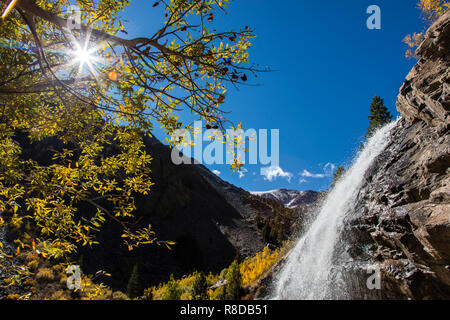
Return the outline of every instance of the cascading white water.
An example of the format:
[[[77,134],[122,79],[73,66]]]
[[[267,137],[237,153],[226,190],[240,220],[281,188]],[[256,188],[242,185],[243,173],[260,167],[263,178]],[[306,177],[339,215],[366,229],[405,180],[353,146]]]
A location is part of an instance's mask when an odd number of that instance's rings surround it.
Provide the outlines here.
[[[336,285],[331,282],[340,280],[333,274],[333,281],[331,276],[332,270],[337,268],[333,264],[333,256],[338,245],[338,241],[345,217],[350,214],[359,191],[363,185],[365,173],[378,155],[385,149],[389,141],[390,133],[396,122],[387,125],[377,131],[369,140],[364,150],[359,153],[353,164],[328,195],[320,208],[316,218],[312,223],[308,230],[300,239],[290,254],[283,268],[276,279],[276,285],[273,299],[288,300],[307,300],[338,299],[342,298],[342,292],[335,289]]]

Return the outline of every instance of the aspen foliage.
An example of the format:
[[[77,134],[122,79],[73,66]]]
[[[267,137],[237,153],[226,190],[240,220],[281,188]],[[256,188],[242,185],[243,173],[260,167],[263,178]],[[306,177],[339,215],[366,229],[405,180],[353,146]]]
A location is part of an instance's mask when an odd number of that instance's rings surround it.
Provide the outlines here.
[[[160,126],[169,135],[178,129],[194,130],[182,117],[187,113],[224,133],[226,122],[224,105],[228,88],[243,85],[257,70],[249,61],[249,51],[254,33],[248,26],[220,32],[214,29],[215,16],[227,10],[229,0],[171,0],[155,2],[152,9],[160,12],[160,25],[147,37],[129,38],[121,12],[129,6],[130,0],[24,0],[12,2],[1,0],[0,9],[3,13],[0,23],[0,226],[7,226],[21,232],[27,224],[31,226],[30,237],[16,240],[14,248],[5,249],[0,242],[0,259],[9,259],[27,249],[46,259],[65,259],[76,254],[78,247],[97,245],[96,235],[107,221],[119,224],[123,230],[124,245],[131,251],[142,245],[158,244],[170,247],[174,242],[160,240],[150,225],[137,225],[134,215],[136,195],[152,196],[151,158],[144,142],[155,126]],[[67,10],[69,4],[76,4],[80,12],[80,25],[75,30],[68,27],[71,18]],[[232,164],[233,170],[240,170],[239,160]],[[14,274],[21,275],[19,268]]]
[[[271,250],[266,246],[263,251],[259,253],[254,257],[244,260],[240,265],[240,270],[242,277],[242,285],[244,286],[250,284],[256,280],[264,273],[268,270],[278,261],[279,257],[280,249]]]

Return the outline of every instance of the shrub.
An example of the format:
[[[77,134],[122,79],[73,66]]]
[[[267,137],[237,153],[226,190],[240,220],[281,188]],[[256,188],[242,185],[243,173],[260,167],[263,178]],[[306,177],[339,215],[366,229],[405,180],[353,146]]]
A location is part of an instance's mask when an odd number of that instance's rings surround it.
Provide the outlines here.
[[[165,291],[162,297],[162,300],[180,300],[182,293],[183,293],[177,281],[175,281],[173,275],[170,275],[170,280],[167,284]]]
[[[208,295],[210,300],[226,300],[226,287],[224,286],[220,287],[219,287],[214,290],[208,290]]]
[[[257,279],[265,272],[271,268],[277,261],[281,252],[278,250],[271,251],[268,247],[265,247],[263,252],[257,254],[255,257],[247,259],[242,262],[240,267],[240,271],[242,278],[242,285],[248,285]]]
[[[55,277],[52,270],[49,268],[40,268],[36,275],[37,280],[41,282],[50,282],[54,280],[55,278]]]
[[[122,292],[118,291],[117,291],[113,293],[112,298],[114,300],[128,300],[128,298],[126,294]]]

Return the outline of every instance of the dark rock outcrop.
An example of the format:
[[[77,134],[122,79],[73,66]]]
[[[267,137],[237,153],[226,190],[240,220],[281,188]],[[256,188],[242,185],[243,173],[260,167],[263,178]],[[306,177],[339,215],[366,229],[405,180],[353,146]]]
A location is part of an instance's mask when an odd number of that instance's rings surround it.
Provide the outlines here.
[[[286,206],[286,199],[279,197],[264,196],[259,193],[249,192],[233,185],[223,180],[205,167],[201,165],[194,166],[210,184],[215,189],[226,199],[229,204],[245,218],[245,222],[258,226],[261,233],[265,224],[268,223],[277,230],[277,240],[283,241],[297,235],[300,230],[304,227],[306,220],[313,210],[319,193],[313,191],[302,191],[281,189],[276,191],[284,192],[292,194],[289,201],[296,204],[291,207]],[[251,237],[245,236],[246,232],[240,232],[241,228],[247,229],[248,225],[240,221],[232,231],[225,227],[223,228],[224,232],[231,235],[230,240],[240,251],[244,255],[248,256],[254,253],[248,254],[248,249],[256,244],[260,245],[260,243],[250,244]]]
[[[381,270],[382,278],[382,290],[376,293],[370,292],[362,285],[354,294],[354,298],[441,299],[450,299],[450,131],[449,118],[450,86],[450,12],[448,12],[429,28],[424,41],[417,51],[421,58],[408,76],[399,94],[397,106],[403,117],[395,128],[389,145],[366,174],[366,184],[359,193],[354,214],[347,221],[345,234],[349,245],[347,252],[357,260],[364,260],[376,263]]]

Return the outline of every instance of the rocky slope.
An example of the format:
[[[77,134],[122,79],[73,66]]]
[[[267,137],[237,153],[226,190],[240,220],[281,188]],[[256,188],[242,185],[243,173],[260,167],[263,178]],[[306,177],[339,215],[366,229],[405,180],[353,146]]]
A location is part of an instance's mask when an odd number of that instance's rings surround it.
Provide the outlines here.
[[[441,299],[450,299],[450,121],[449,117],[450,103],[450,11],[432,25],[417,52],[420,59],[408,76],[398,95],[397,107],[402,116],[394,132],[389,146],[379,157],[366,175],[366,184],[359,194],[354,215],[347,220],[345,236],[349,244],[347,251],[357,260],[374,263],[380,268],[382,277],[382,291],[369,291],[364,286],[368,276],[360,272],[359,281],[354,281],[355,287],[352,296],[358,298]]]
[[[298,233],[303,227],[315,204],[319,193],[312,191],[303,192],[295,190],[285,190],[292,196],[289,196],[292,206],[285,206],[288,196],[284,197],[280,192],[277,193],[278,197],[272,196],[275,192],[263,192],[259,193],[249,192],[233,185],[223,180],[205,167],[201,165],[197,165],[193,167],[208,181],[211,186],[225,198],[230,205],[244,217],[246,222],[258,227],[261,233],[265,224],[270,224],[272,229],[276,229],[277,237],[279,241],[285,240]],[[253,255],[253,253],[248,254],[247,247],[252,245],[246,242],[250,240],[244,233],[240,231],[242,227],[247,228],[242,224],[238,223],[234,231],[227,228],[229,227],[223,227],[224,232],[230,235],[231,242],[245,255]]]

